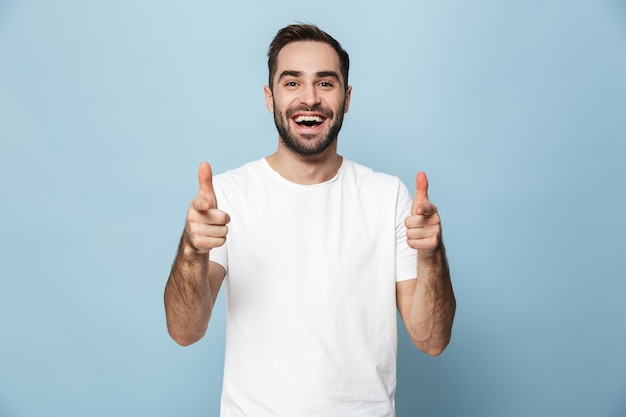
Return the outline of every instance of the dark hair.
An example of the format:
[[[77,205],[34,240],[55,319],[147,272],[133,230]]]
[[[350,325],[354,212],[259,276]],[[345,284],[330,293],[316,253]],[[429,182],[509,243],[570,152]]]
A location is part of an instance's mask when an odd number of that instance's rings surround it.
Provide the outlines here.
[[[344,88],[348,87],[349,58],[348,54],[337,40],[316,26],[311,24],[293,24],[280,29],[269,46],[268,53],[269,85],[272,88],[273,77],[276,71],[277,57],[281,49],[289,43],[299,41],[314,41],[326,43],[333,47],[339,56],[341,72],[345,83]]]

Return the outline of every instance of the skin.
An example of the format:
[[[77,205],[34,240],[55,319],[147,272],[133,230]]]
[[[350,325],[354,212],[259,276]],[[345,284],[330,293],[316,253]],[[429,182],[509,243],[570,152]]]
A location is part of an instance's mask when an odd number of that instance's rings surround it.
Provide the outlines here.
[[[411,214],[405,221],[408,245],[418,251],[417,279],[398,282],[396,288],[398,309],[413,344],[419,349],[431,355],[440,355],[450,341],[452,326],[456,308],[456,303],[451,283],[449,269],[442,240],[441,223],[437,208],[428,198],[428,181],[425,172],[419,172],[416,176],[416,189],[412,205]]]
[[[279,133],[278,150],[266,158],[271,167],[285,178],[298,184],[315,184],[329,180],[336,174],[342,162],[342,157],[337,154],[337,136],[344,114],[348,111],[352,88],[345,85],[341,75],[339,59],[334,49],[325,43],[308,41],[288,43],[279,53],[272,87],[264,87],[266,106],[274,116]],[[189,345],[201,339],[206,331],[214,304],[225,275],[224,269],[218,264],[210,261],[210,250],[224,244],[228,233],[229,215],[219,209],[212,184],[211,166],[203,161],[198,172],[199,190],[188,209],[186,223],[177,254],[165,291],[165,304],[168,330],[172,338],[181,345]],[[411,340],[417,348],[431,355],[439,355],[449,343],[456,305],[442,239],[440,219],[436,206],[428,200],[428,181],[425,173],[421,172],[416,175],[416,189],[410,216],[405,221],[408,245],[418,251],[417,278],[397,283],[397,306]],[[311,127],[298,124],[295,119],[300,116],[317,116],[322,123]]]
[[[269,112],[274,113],[275,123],[285,125],[292,133],[294,140],[300,142],[303,147],[314,148],[328,139],[329,133],[334,132],[333,125],[340,124],[349,108],[352,88],[345,86],[341,75],[339,59],[334,49],[325,43],[304,41],[290,43],[279,52],[277,69],[273,79],[273,88],[264,87],[266,105]],[[329,145],[312,155],[303,155],[296,152],[286,144],[286,139],[279,135],[278,151],[266,158],[273,169],[292,182],[309,185],[326,181],[335,175],[342,163],[342,157],[337,154],[337,138],[335,133]],[[304,128],[296,124],[293,119],[286,117],[291,108],[295,111],[294,115],[312,115],[331,112],[334,116],[325,118],[324,123],[316,128]]]

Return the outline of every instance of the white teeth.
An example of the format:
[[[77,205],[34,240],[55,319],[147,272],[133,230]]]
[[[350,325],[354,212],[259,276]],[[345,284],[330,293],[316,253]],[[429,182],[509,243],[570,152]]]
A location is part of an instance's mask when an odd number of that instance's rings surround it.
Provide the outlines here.
[[[295,120],[297,123],[308,122],[315,122],[319,123],[323,122],[323,119],[321,117],[317,116],[306,116],[302,115],[304,116],[299,116],[295,118]]]

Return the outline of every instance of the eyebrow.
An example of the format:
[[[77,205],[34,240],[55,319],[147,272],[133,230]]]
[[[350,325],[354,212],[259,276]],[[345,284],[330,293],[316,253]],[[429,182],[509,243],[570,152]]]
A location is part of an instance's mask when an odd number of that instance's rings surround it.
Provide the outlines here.
[[[335,78],[338,82],[342,82],[337,72],[333,71],[320,71],[315,74],[317,78],[329,78],[327,77]],[[286,77],[295,77],[297,78],[302,76],[304,74],[300,71],[290,70],[285,70],[279,75],[279,80]]]

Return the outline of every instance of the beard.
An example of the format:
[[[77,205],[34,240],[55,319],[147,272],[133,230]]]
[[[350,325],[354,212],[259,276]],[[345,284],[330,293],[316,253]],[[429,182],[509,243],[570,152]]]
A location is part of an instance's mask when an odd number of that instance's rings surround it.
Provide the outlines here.
[[[285,111],[274,111],[274,119],[281,141],[291,150],[297,154],[304,157],[309,157],[318,155],[322,153],[332,145],[337,139],[338,134],[342,126],[344,113],[341,110],[334,112],[330,109],[317,105],[312,108],[304,107],[292,108]],[[324,132],[317,134],[304,134],[298,135],[292,131],[289,122],[293,114],[302,111],[312,111],[320,113],[324,115],[328,124]]]

